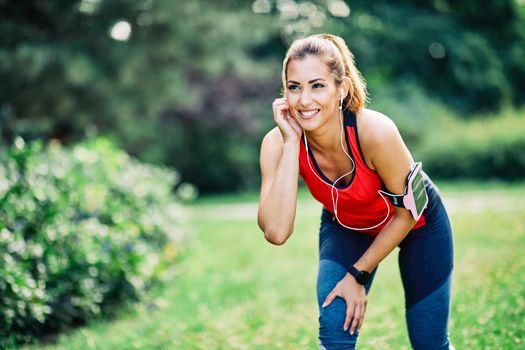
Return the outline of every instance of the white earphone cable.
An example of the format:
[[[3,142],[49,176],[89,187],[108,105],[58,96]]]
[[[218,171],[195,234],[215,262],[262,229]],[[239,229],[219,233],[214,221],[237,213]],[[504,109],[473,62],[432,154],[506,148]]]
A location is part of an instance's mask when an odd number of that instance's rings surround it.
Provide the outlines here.
[[[343,144],[344,127],[342,114],[342,97],[341,100],[341,104],[339,107],[340,124],[341,128],[340,139],[341,146],[343,151],[348,157],[352,163],[352,168],[350,172],[344,174],[338,178],[331,184],[322,179],[312,167],[309,157],[309,149],[306,134],[306,132],[303,132],[304,141],[305,141],[306,152],[307,162],[311,170],[318,179],[327,185],[331,187],[331,194],[332,202],[334,210],[335,217],[339,224],[346,228],[358,231],[361,231],[373,229],[383,224],[387,220],[390,215],[390,207],[387,200],[380,189],[377,191],[378,193],[384,201],[387,208],[387,213],[385,217],[381,222],[376,225],[369,227],[361,228],[357,228],[345,225],[339,220],[337,207],[338,203],[338,196],[339,198],[338,190],[336,187],[337,182],[346,176],[353,173],[355,170],[355,163],[353,159],[347,152]],[[335,192],[335,199],[334,196],[334,190]]]

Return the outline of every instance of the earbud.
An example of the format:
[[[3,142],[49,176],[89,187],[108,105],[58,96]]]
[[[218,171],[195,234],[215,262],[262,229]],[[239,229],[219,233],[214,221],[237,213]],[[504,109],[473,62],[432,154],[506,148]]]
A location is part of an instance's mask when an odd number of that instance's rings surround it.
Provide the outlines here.
[[[342,88],[340,91],[341,91],[341,100],[343,100],[344,96],[344,92]]]

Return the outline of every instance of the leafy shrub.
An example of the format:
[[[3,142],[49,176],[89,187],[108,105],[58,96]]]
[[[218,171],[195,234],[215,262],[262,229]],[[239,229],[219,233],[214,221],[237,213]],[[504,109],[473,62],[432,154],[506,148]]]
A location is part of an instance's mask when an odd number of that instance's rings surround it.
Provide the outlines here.
[[[0,348],[16,343],[30,341],[35,337],[59,330],[66,326],[79,324],[96,315],[113,312],[120,301],[139,297],[151,282],[163,276],[175,255],[181,232],[178,224],[182,208],[170,193],[178,180],[178,174],[167,169],[141,164],[103,139],[95,139],[68,149],[52,143],[46,147],[37,142],[27,145],[18,137],[14,146],[0,153],[0,340]]]
[[[450,179],[461,178],[480,179],[525,180],[525,116],[523,111],[507,110],[500,117],[490,119],[486,118],[460,122],[449,119],[443,127],[433,128],[419,149],[416,150],[416,158],[423,160],[426,171],[432,176]]]
[[[385,114],[395,122],[401,133],[405,142],[410,150],[415,150],[427,138],[428,130],[433,130],[437,124],[441,124],[446,122],[450,119],[457,119],[458,117],[453,111],[439,101],[436,97],[426,94],[422,87],[412,80],[398,80],[391,83],[393,84],[386,84],[375,77],[376,81],[369,79],[368,87],[371,97],[369,108],[373,109]]]

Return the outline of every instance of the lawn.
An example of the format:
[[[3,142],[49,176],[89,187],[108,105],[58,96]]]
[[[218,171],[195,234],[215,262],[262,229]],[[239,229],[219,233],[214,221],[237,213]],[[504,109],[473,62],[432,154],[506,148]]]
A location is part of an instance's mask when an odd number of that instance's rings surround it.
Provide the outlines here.
[[[274,246],[266,242],[256,223],[256,195],[203,198],[189,206],[188,237],[173,276],[168,282],[151,290],[143,302],[130,306],[115,320],[94,322],[88,326],[63,334],[54,342],[46,345],[40,344],[26,349],[285,349],[317,349],[317,309],[315,291],[317,260],[317,233],[321,208],[302,191],[300,197],[295,233],[284,246]],[[455,237],[455,273],[453,283],[453,301],[449,335],[457,349],[525,349],[525,185],[471,185],[443,184],[442,191],[451,214]],[[369,297],[369,304],[358,346],[363,349],[410,349],[404,319],[402,288],[398,271],[396,250],[381,263]]]

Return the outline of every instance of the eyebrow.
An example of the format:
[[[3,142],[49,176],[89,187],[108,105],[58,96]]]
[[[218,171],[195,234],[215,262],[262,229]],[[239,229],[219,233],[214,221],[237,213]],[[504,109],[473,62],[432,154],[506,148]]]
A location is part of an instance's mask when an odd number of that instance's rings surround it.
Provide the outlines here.
[[[318,80],[325,80],[322,78],[318,78],[311,80],[307,83],[311,83],[310,84]],[[290,83],[300,84],[299,82],[291,80],[287,81]]]

